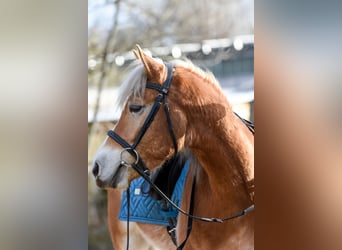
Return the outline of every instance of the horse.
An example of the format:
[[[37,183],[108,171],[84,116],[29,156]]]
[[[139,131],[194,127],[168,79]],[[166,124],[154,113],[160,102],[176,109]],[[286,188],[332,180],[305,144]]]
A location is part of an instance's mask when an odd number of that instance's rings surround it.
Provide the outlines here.
[[[167,160],[181,151],[192,159],[185,185],[180,209],[190,213],[179,213],[176,230],[177,245],[184,243],[180,249],[254,249],[254,210],[246,214],[244,209],[254,204],[254,135],[240,118],[234,114],[230,105],[214,76],[194,65],[189,61],[176,61],[170,66],[145,54],[139,46],[133,51],[139,63],[122,84],[119,102],[122,108],[122,114],[114,129],[108,132],[108,136],[94,157],[93,172],[98,186],[108,189],[108,213],[114,249],[124,249],[124,237],[127,232],[123,223],[117,220],[122,191],[128,187],[132,180],[144,175],[145,171],[155,171]],[[138,240],[144,240],[146,249],[150,245],[158,249],[174,249],[175,247],[165,229],[160,226],[141,223],[132,223],[130,231],[134,229]],[[237,214],[240,210],[244,212],[230,220],[213,219],[211,222],[194,218],[191,222],[191,233],[189,234],[189,217],[223,218]],[[138,168],[138,164],[149,167]],[[139,250],[143,247],[138,245]]]

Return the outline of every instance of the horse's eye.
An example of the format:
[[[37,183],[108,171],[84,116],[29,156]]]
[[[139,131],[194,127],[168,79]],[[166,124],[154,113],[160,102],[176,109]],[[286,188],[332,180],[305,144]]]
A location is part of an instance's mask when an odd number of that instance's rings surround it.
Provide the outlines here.
[[[132,113],[137,113],[141,111],[142,111],[142,110],[144,106],[142,105],[134,104],[130,104],[129,107],[129,111]]]

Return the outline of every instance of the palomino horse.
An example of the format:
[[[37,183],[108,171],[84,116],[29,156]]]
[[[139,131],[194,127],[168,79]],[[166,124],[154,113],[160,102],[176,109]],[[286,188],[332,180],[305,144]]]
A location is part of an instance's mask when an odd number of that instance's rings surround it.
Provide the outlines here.
[[[254,204],[254,137],[242,120],[236,116],[214,77],[188,62],[178,62],[170,67],[146,55],[138,46],[135,55],[142,63],[135,68],[123,84],[119,102],[123,108],[121,117],[113,131],[108,132],[109,136],[98,151],[94,159],[93,173],[99,186],[109,190],[109,207],[110,228],[115,249],[122,249],[125,245],[125,230],[123,222],[118,222],[117,218],[121,197],[121,189],[127,188],[130,182],[146,172],[146,166],[153,171],[178,152],[186,154],[192,159],[184,190],[181,209],[199,217],[224,218],[233,216]],[[186,239],[185,249],[254,249],[254,211],[239,217],[225,221],[217,219],[212,223],[206,221],[193,219],[191,235],[187,238],[189,221],[187,215],[179,214],[176,232],[178,246]],[[160,226],[139,223],[135,223],[131,228],[141,233],[148,243],[159,249],[174,249],[175,247],[164,229]],[[138,245],[135,249],[141,249],[145,246]]]

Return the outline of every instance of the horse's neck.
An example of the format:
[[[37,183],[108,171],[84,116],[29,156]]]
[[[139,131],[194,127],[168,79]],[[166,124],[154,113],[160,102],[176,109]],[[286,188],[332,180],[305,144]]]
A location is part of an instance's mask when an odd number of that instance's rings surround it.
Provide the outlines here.
[[[228,203],[233,204],[238,209],[243,209],[251,203],[253,196],[249,186],[254,180],[254,156],[253,137],[243,123],[233,114],[229,108],[224,108],[217,105],[213,105],[213,110],[209,110],[205,111],[207,115],[204,119],[200,113],[192,115],[192,122],[193,126],[190,130],[191,138],[190,146],[201,167],[198,176],[198,186],[206,187],[203,191],[208,193],[208,198],[215,202],[223,199]],[[230,209],[235,209],[231,205]]]

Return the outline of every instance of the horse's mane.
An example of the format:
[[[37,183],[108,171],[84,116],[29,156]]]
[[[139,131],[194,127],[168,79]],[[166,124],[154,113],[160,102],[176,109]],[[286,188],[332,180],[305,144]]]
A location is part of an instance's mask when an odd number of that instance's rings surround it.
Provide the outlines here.
[[[185,163],[190,156],[182,150],[172,157],[163,162],[163,164],[158,168],[152,171],[151,178],[154,184],[165,194],[170,198],[176,183],[180,175]],[[157,199],[161,199],[158,193],[152,188],[149,193],[153,198]]]
[[[196,74],[206,82],[213,84],[219,87],[220,86],[217,80],[213,74],[213,73],[208,70],[204,70],[199,67],[195,65],[189,59],[186,59],[182,60],[175,60],[170,63],[172,63],[176,66],[185,68],[194,74]]]
[[[151,172],[151,179],[156,186],[165,194],[166,194],[170,199],[177,181],[183,169],[184,165],[188,159],[191,159],[191,166],[195,169],[194,174],[196,174],[198,169],[199,169],[200,165],[197,159],[193,153],[188,149],[183,149],[175,155],[163,162],[161,166]],[[159,195],[152,187],[149,191],[150,196],[156,199],[163,199]]]
[[[147,77],[145,73],[143,63],[139,60],[135,60],[130,66],[131,71],[128,75],[125,80],[122,84],[120,88],[119,97],[116,104],[120,107],[123,107],[126,102],[127,98],[133,95],[135,97],[143,97],[146,85]],[[186,69],[194,74],[196,74],[201,77],[204,81],[214,85],[220,88],[220,86],[215,77],[211,72],[202,70],[202,69],[196,66],[189,60],[175,60],[170,62],[177,67],[181,67]],[[163,62],[159,59],[154,59],[157,60]]]

